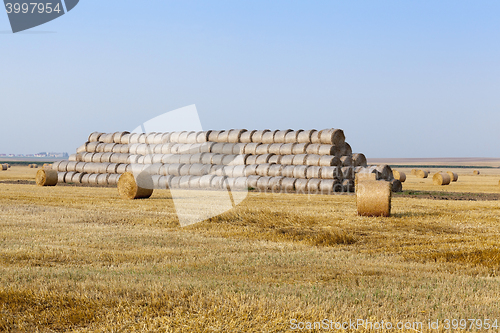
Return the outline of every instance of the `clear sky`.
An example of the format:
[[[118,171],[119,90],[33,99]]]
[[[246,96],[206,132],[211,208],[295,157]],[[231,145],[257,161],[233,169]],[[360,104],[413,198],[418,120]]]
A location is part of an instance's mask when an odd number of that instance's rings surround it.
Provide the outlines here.
[[[500,1],[375,1],[165,1],[81,0],[79,5],[66,15],[24,33],[12,34],[6,13],[0,13],[0,153],[35,153],[41,151],[73,151],[94,131],[110,132],[134,129],[140,124],[167,111],[195,103],[204,129],[279,129],[342,128],[355,152],[362,152],[371,157],[500,157]]]

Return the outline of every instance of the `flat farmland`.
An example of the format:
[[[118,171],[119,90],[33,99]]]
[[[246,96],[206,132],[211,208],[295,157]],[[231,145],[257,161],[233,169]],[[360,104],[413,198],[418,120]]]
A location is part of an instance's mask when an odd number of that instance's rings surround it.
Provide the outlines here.
[[[500,321],[500,201],[500,169],[479,169],[482,175],[472,176],[472,170],[457,165],[456,169],[434,167],[430,171],[459,171],[459,181],[448,186],[433,186],[431,178],[423,179],[410,175],[411,168],[396,168],[407,172],[408,178],[403,186],[405,193],[393,196],[391,218],[357,217],[355,195],[310,195],[249,193],[246,199],[232,210],[203,222],[183,228],[179,225],[169,190],[157,191],[147,200],[124,201],[119,197],[116,188],[72,186],[38,187],[33,184],[36,170],[18,165],[0,173],[0,330],[10,332],[278,332],[297,331],[292,323],[354,321],[424,323],[417,331],[429,331],[427,322],[439,320],[441,332],[446,319],[487,319]],[[185,201],[195,206],[197,201],[186,190]],[[303,330],[309,332],[330,331],[318,328]],[[414,328],[401,330],[415,332]]]

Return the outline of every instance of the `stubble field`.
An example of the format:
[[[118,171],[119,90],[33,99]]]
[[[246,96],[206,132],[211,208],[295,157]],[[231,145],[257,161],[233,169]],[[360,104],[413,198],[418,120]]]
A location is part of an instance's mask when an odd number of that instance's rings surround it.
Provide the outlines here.
[[[14,332],[278,332],[293,331],[293,323],[322,321],[343,322],[359,319],[380,322],[424,323],[417,331],[428,331],[428,322],[439,320],[441,332],[445,319],[487,319],[500,321],[500,202],[494,197],[500,193],[500,174],[493,171],[474,177],[469,169],[459,170],[459,181],[447,187],[434,186],[431,179],[418,179],[410,175],[404,186],[405,194],[393,196],[393,215],[389,218],[356,217],[356,201],[353,195],[306,195],[249,193],[247,198],[235,209],[201,223],[182,228],[178,224],[174,206],[168,191],[158,191],[148,200],[125,201],[119,198],[116,188],[63,186],[43,189],[32,184],[36,170],[15,166],[7,171],[0,171],[0,330]],[[423,193],[443,192],[439,200],[417,197]],[[493,195],[482,199],[473,194],[488,193]],[[187,193],[185,200],[197,204]],[[336,330],[305,330],[306,332]]]

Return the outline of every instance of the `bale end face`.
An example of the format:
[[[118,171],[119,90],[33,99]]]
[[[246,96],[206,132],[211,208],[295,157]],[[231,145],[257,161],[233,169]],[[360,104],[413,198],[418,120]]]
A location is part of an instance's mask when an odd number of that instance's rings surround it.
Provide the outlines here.
[[[39,186],[53,186],[57,185],[58,181],[58,172],[54,170],[41,169],[37,171],[36,178],[36,184]]]
[[[378,217],[390,217],[391,205],[392,187],[390,182],[384,181],[365,180],[359,182],[356,193],[357,201],[357,211],[359,216]]]
[[[136,178],[133,173],[127,172],[119,177],[117,186],[120,196],[125,199],[136,199],[149,198],[153,193],[153,185],[152,180],[150,176],[144,173],[142,173]]]

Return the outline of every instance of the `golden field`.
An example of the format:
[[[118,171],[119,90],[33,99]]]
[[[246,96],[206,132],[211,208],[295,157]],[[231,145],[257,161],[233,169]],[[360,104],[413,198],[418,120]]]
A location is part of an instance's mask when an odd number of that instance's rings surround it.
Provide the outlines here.
[[[425,324],[419,331],[428,331],[427,322],[439,320],[442,328],[444,319],[487,319],[500,321],[500,201],[435,200],[396,195],[393,199],[392,218],[357,217],[355,195],[306,195],[249,193],[247,199],[234,209],[207,221],[183,228],[179,226],[169,191],[156,191],[150,200],[125,201],[119,198],[116,188],[63,186],[41,188],[31,184],[16,184],[7,180],[33,180],[37,170],[15,166],[7,171],[0,171],[0,332],[292,332],[291,319],[303,322],[363,320],[400,322],[421,322]],[[408,176],[403,189],[414,191],[500,194],[500,172],[494,169],[474,177],[471,170],[459,169],[459,182],[444,187],[434,186],[431,179],[417,179],[404,169]],[[314,329],[294,331],[320,332],[333,330]]]

